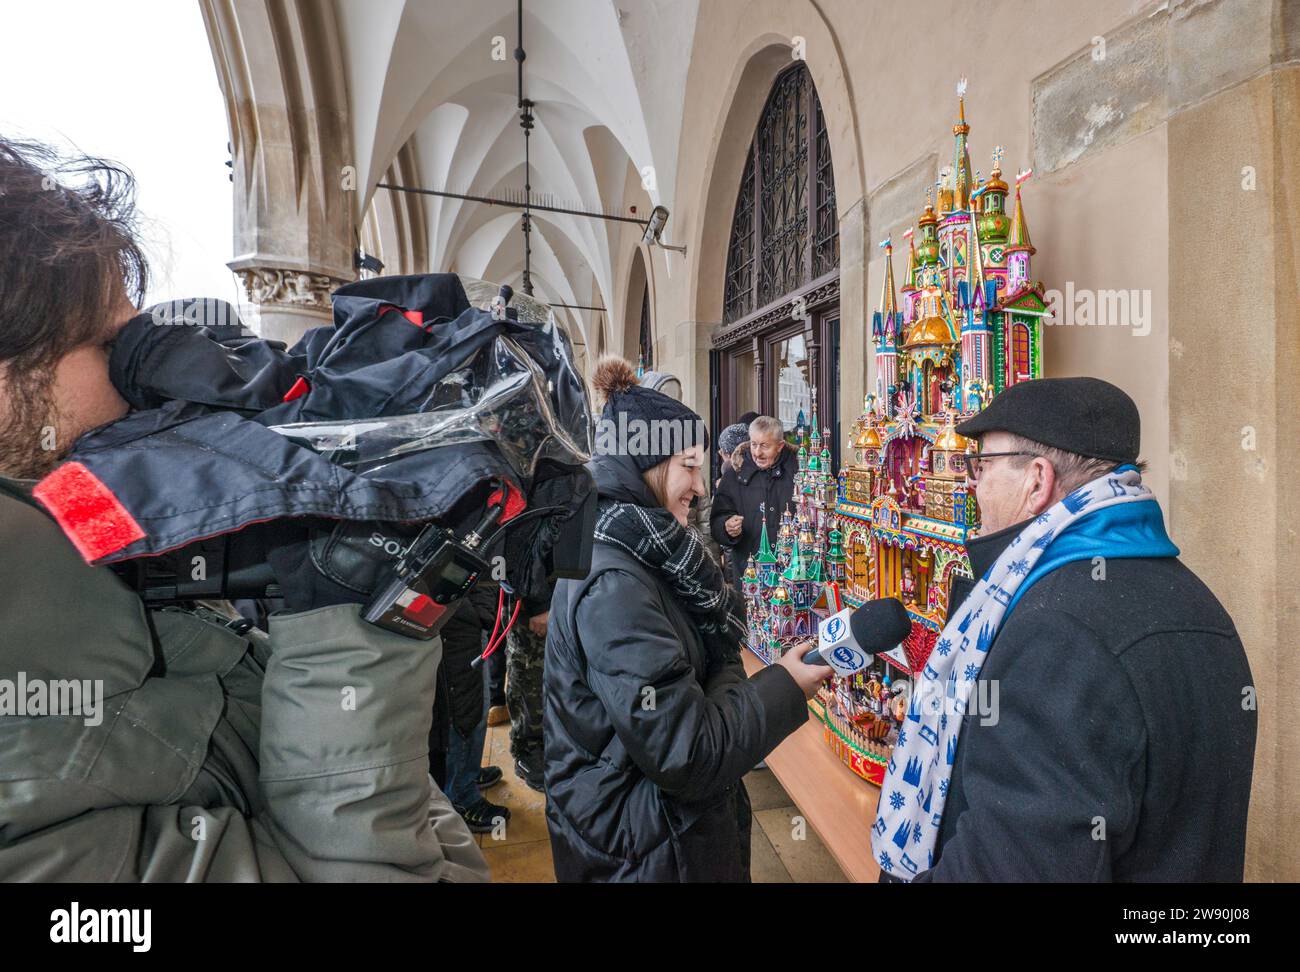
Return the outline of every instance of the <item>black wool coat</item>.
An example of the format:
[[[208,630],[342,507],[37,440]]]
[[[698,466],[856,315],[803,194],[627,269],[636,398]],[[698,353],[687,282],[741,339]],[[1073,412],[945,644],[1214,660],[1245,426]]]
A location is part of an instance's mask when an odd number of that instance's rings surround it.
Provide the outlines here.
[[[1246,690],[1254,684],[1245,651],[1232,621],[1209,589],[1177,558],[1106,559],[1103,580],[1090,560],[1066,564],[1037,581],[1008,614],[984,662],[959,741],[933,865],[917,881],[1221,882],[1242,880],[1257,717]],[[975,577],[982,576],[1025,524],[971,541],[968,549]],[[976,698],[997,702],[993,719],[977,712]],[[974,585],[954,589],[953,611]]]
[[[728,579],[738,588],[749,557],[759,549],[763,519],[760,513],[760,505],[765,504],[770,543],[775,544],[782,514],[793,498],[794,478],[798,470],[798,454],[786,444],[771,467],[765,470],[758,468],[751,455],[746,455],[739,471],[727,466],[712,504],[710,516],[710,533],[726,553]],[[725,529],[725,520],[734,515],[744,516],[744,522],[740,536],[733,539]]]
[[[741,778],[807,719],[806,699],[788,672],[776,665],[747,678],[739,661],[716,669],[709,666],[700,633],[668,584],[625,551],[597,541],[588,578],[559,580],[552,600],[545,655],[543,717],[546,812],[557,879],[566,882],[739,882],[749,880],[750,803]],[[600,455],[591,464],[601,496],[646,506],[656,505],[629,458]]]

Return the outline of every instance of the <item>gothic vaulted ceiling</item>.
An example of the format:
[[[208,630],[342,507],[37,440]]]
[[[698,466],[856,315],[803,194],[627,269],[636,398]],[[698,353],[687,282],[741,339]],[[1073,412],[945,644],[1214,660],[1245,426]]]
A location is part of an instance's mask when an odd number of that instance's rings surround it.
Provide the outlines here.
[[[356,194],[358,223],[388,189],[377,189],[400,154],[407,163],[402,180],[422,187],[491,197],[524,188],[524,143],[516,102],[517,13],[515,0],[334,0],[349,98],[351,134],[361,192]],[[524,95],[535,103],[529,174],[533,193],[548,193],[563,205],[625,213],[625,191],[644,189],[651,204],[671,205],[687,67],[699,0],[524,0]],[[431,270],[449,270],[519,287],[525,258],[518,210],[422,195],[414,208]],[[532,236],[532,278],[537,297],[552,302],[611,306],[620,269],[612,263],[619,224],[556,213],[538,213]],[[587,314],[575,316],[585,340]]]

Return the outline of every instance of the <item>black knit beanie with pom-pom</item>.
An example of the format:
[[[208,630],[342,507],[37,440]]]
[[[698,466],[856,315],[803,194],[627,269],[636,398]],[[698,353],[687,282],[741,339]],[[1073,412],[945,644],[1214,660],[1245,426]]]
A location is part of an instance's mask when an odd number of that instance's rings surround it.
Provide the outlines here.
[[[628,362],[610,354],[597,363],[592,384],[605,403],[596,428],[596,454],[627,454],[642,473],[679,452],[697,444],[708,450],[708,431],[702,418],[686,405],[668,396],[639,384],[634,370]]]

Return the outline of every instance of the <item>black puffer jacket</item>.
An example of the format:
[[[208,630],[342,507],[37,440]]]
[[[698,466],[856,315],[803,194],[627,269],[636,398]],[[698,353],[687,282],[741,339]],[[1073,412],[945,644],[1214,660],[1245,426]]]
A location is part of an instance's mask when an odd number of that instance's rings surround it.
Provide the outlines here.
[[[552,602],[544,671],[544,717],[546,808],[556,874],[560,881],[684,882],[745,881],[749,878],[750,803],[740,778],[807,719],[806,699],[786,670],[775,666],[747,679],[739,662],[709,673],[700,633],[667,584],[627,553],[598,541],[587,579],[559,581]],[[655,503],[634,466],[625,457],[599,456],[591,464],[601,496],[654,507]]]
[[[1221,882],[1242,880],[1257,717],[1245,692],[1254,684],[1246,654],[1230,617],[1203,583],[1179,559],[1110,559],[1101,578],[1090,560],[1066,564],[1036,582],[1007,617],[980,672],[976,698],[997,699],[996,719],[968,713],[961,733],[932,868],[918,876],[917,881]],[[982,576],[1024,526],[1024,522],[967,545],[975,576]],[[953,611],[973,585],[963,584],[953,592]]]
[[[782,514],[793,498],[794,478],[799,469],[797,453],[786,444],[771,467],[761,470],[747,452],[738,471],[726,466],[710,512],[710,532],[726,553],[728,578],[738,589],[748,557],[759,549],[763,519],[760,515],[760,505],[765,504],[770,543],[775,544]],[[729,537],[725,528],[725,520],[734,515],[744,516],[742,531],[738,538]]]

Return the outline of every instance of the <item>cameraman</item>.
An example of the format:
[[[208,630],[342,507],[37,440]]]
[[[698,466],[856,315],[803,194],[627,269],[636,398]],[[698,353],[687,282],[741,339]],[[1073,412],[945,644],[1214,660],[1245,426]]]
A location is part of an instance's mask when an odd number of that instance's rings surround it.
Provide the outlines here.
[[[461,819],[428,780],[427,748],[440,643],[411,640],[362,622],[354,604],[316,606],[271,618],[268,635],[223,612],[223,605],[151,610],[108,569],[88,566],[54,522],[30,498],[32,484],[57,464],[81,434],[124,417],[128,407],[109,380],[106,349],[146,291],[146,264],[132,231],[132,180],[127,172],[91,158],[64,164],[42,145],[0,140],[0,611],[6,630],[0,649],[0,680],[29,687],[80,681],[93,696],[74,713],[0,708],[0,880],[73,881],[484,881],[486,863]],[[76,177],[76,188],[60,186],[53,174]]]

